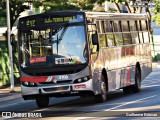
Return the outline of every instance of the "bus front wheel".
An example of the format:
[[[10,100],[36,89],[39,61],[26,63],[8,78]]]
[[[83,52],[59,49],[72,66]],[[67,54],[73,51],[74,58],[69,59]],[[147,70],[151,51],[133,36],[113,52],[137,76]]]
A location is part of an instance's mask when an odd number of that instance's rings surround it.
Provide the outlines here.
[[[47,96],[41,96],[43,95],[36,97],[36,101],[37,105],[39,108],[48,107],[49,103],[49,97]]]
[[[96,102],[102,102],[106,101],[106,96],[107,98],[106,94],[107,88],[106,90],[106,85],[105,80],[102,74],[101,80],[102,79],[100,87],[101,91],[101,93],[97,95],[95,95],[95,98]]]

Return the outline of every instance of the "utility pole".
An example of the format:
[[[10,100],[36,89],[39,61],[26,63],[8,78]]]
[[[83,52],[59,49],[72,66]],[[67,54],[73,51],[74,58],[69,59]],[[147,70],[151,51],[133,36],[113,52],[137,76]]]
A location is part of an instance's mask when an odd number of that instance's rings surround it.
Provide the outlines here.
[[[10,62],[9,60],[9,65],[10,79],[11,88],[11,92],[14,92],[14,82],[13,67],[13,58],[12,53],[11,38],[11,32],[10,17],[10,13],[9,0],[6,0],[7,15],[7,35],[8,33],[7,38],[8,38],[7,41],[8,39],[8,44],[9,58]]]

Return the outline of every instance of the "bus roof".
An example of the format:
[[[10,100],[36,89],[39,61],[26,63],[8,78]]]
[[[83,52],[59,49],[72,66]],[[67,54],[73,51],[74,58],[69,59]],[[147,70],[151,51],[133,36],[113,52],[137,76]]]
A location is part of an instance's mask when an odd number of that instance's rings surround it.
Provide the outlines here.
[[[115,19],[119,20],[117,19],[124,20],[122,19],[128,20],[126,19],[131,20],[133,20],[131,19],[135,20],[139,19],[137,20],[143,20],[141,19],[146,20],[148,18],[146,14],[131,13],[113,13],[99,12],[85,12],[86,16],[86,17],[90,18],[103,19],[113,19],[117,20]]]
[[[135,13],[113,13],[99,12],[85,12],[86,14],[99,15],[131,15],[138,16],[136,15],[141,16],[145,16],[147,14]]]

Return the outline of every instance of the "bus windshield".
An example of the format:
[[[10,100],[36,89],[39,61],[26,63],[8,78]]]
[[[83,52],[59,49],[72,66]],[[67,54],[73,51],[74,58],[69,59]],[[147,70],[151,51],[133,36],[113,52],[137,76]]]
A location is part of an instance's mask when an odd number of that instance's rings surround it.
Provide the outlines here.
[[[55,27],[47,28],[43,29],[43,28],[38,29],[22,30],[19,34],[19,38],[21,42],[20,45],[21,60],[20,63],[22,68],[25,68],[30,67],[34,68],[34,66],[38,67],[47,66],[54,67],[52,66],[63,65],[83,64],[88,61],[88,56],[86,40],[85,33],[85,28],[83,24],[68,24],[70,23]]]

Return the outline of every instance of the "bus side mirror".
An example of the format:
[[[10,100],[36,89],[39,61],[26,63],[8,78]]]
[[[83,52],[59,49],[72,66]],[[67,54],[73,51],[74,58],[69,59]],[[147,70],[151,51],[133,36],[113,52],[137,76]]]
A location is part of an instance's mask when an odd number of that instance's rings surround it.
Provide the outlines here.
[[[15,45],[16,43],[15,39],[15,35],[13,34],[11,34],[11,45]]]
[[[94,34],[92,34],[92,44],[94,45],[98,45],[98,37],[96,33]]]

